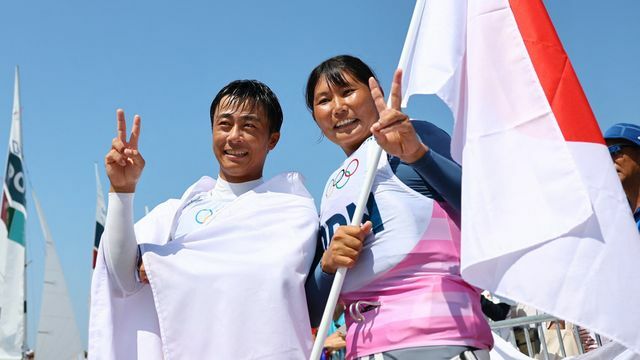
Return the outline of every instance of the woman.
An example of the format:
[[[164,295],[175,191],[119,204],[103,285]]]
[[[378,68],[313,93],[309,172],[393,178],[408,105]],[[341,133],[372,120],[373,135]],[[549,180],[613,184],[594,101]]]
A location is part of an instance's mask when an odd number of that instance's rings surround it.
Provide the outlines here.
[[[310,74],[306,89],[306,102],[317,124],[328,139],[342,148],[348,157],[329,179],[322,198],[320,238],[326,248],[315,270],[314,278],[322,292],[326,291],[337,268],[343,266],[350,268],[340,297],[347,307],[347,358],[366,358],[379,353],[386,359],[450,359],[466,351],[480,350],[476,354],[488,357],[486,350],[492,346],[492,336],[481,311],[479,291],[462,280],[459,272],[460,246],[459,220],[461,169],[450,159],[448,134],[426,121],[410,121],[407,115],[400,111],[401,95],[401,70],[395,72],[391,93],[391,107],[386,106],[382,92],[371,69],[358,58],[344,55],[331,58],[318,65]],[[384,151],[367,204],[366,222],[361,226],[348,226],[367,166],[367,154],[374,138]]]

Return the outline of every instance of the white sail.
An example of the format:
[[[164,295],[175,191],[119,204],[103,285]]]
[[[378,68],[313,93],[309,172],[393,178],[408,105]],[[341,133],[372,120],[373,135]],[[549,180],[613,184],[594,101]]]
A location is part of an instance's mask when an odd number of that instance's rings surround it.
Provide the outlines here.
[[[100,240],[103,232],[106,219],[106,207],[102,187],[99,176],[98,165],[94,163],[96,182],[97,191],[96,212],[96,224],[94,236],[93,261],[93,268],[95,268],[96,259]]]
[[[75,317],[72,308],[65,280],[55,246],[36,195],[32,188],[32,195],[46,244],[46,253],[41,310],[36,343],[35,355],[38,360],[66,360],[77,359],[84,353]]]
[[[21,112],[19,92],[19,74],[16,66],[15,77],[14,98],[8,157],[2,193],[0,231],[0,359],[20,359],[24,350],[26,321],[25,278],[25,262],[26,258],[25,241],[26,199],[26,186],[24,174],[21,129]]]

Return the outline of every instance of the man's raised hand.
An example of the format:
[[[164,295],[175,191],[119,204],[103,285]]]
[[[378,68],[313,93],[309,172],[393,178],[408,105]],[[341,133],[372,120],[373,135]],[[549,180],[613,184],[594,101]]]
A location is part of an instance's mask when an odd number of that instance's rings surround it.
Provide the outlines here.
[[[111,183],[111,192],[127,193],[131,193],[135,192],[136,185],[141,175],[145,162],[138,149],[138,142],[140,134],[141,120],[139,115],[135,115],[131,133],[128,142],[126,138],[126,124],[124,112],[121,108],[116,111],[117,125],[117,135],[112,141],[112,145],[110,150],[105,157],[105,163],[106,171]]]

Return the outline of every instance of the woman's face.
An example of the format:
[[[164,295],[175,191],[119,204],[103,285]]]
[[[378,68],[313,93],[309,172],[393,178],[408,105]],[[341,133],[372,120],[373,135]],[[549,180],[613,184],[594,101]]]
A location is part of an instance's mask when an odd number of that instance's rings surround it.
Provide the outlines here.
[[[347,83],[343,86],[330,86],[323,76],[319,79],[314,91],[313,114],[316,121],[323,133],[328,139],[342,148],[348,156],[352,153],[371,135],[370,128],[377,120],[379,116],[368,86],[358,81],[348,73],[344,72],[342,74]]]

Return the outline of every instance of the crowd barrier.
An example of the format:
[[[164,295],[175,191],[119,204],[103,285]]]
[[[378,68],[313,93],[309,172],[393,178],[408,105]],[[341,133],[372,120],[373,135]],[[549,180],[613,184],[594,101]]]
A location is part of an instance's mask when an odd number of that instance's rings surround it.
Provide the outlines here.
[[[562,329],[562,320],[550,315],[544,314],[535,315],[503,320],[490,323],[492,330],[500,335],[523,353],[532,358],[550,360],[561,359],[567,357],[568,352],[566,343],[567,337]],[[571,326],[574,344],[570,344],[578,349],[579,354],[584,354],[585,350],[580,339],[579,330],[579,326]],[[549,351],[548,341],[548,336],[554,336],[554,346],[557,344],[558,349],[554,349],[553,353]],[[602,345],[602,338],[596,334],[595,339],[598,348]],[[552,324],[556,326],[550,326]]]

